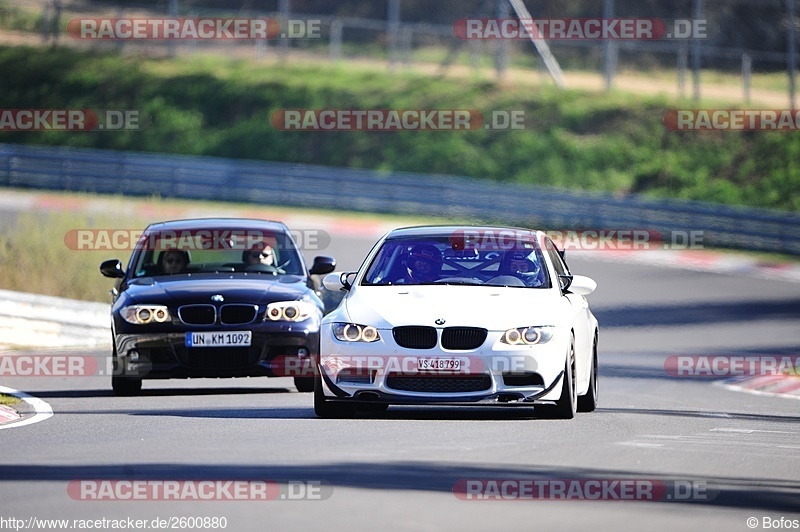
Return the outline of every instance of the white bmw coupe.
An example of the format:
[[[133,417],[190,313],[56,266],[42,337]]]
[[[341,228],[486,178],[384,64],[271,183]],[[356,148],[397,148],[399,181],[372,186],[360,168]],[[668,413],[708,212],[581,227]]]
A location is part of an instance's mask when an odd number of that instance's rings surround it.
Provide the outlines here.
[[[316,415],[326,418],[350,417],[359,409],[382,411],[390,405],[507,405],[536,407],[536,415],[571,420],[577,411],[593,411],[597,405],[598,323],[584,298],[597,287],[591,278],[571,274],[562,254],[543,232],[515,228],[464,226],[429,226],[396,229],[383,236],[366,258],[359,272],[330,273],[322,281],[328,290],[347,291],[340,305],[321,320],[319,362],[315,378],[314,402]]]

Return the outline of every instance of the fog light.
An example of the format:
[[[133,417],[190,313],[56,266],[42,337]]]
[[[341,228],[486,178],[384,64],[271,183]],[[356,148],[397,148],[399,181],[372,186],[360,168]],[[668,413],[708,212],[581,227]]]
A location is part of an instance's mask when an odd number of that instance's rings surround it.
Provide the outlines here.
[[[128,353],[128,357],[129,361],[134,362],[138,362],[139,360],[139,354],[137,350],[130,350]]]
[[[299,357],[303,358],[308,356],[310,354],[309,353],[308,349],[302,347],[298,349],[298,357]]]
[[[140,365],[141,364],[137,363],[130,362],[126,364],[127,372],[137,372],[139,369]]]

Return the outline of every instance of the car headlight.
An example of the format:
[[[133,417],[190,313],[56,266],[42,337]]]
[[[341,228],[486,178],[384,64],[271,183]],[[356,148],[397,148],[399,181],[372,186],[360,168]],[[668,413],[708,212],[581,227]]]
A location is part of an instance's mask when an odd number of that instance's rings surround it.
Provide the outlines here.
[[[501,339],[501,342],[512,345],[534,345],[548,342],[553,337],[552,327],[523,327],[506,330]]]
[[[352,342],[365,342],[370,343],[380,340],[380,336],[377,329],[372,326],[349,323],[337,323],[332,324],[332,329],[334,337],[339,341]]]
[[[313,304],[302,301],[285,301],[281,302],[276,302],[268,304],[264,318],[273,321],[283,321],[298,322],[306,320],[317,311],[317,307]]]
[[[124,307],[121,310],[120,315],[126,322],[137,325],[153,323],[163,323],[169,321],[171,318],[167,307],[163,305],[133,305]]]

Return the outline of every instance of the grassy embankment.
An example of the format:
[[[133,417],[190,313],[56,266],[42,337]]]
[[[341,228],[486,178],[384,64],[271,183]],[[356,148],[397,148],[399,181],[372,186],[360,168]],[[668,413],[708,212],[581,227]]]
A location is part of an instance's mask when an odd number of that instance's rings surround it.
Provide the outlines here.
[[[13,406],[21,402],[21,400],[14,396],[5,394],[0,394],[0,405],[7,406]]]
[[[98,268],[101,261],[110,258],[119,258],[126,262],[130,256],[130,250],[117,251],[75,250],[67,246],[64,238],[68,231],[78,229],[100,228],[104,229],[145,227],[144,219],[133,220],[129,219],[121,220],[110,215],[90,216],[84,214],[64,212],[37,212],[22,214],[15,222],[13,229],[0,234],[0,288],[77,299],[106,302],[110,301],[109,291],[114,281],[102,277]]]
[[[127,264],[131,251],[122,239],[123,249],[115,249],[111,239],[115,229],[122,229],[131,232],[140,231],[152,222],[197,216],[241,217],[277,220],[298,220],[307,219],[310,227],[337,218],[334,213],[324,211],[243,204],[150,198],[135,198],[67,193],[57,194],[48,193],[43,197],[53,206],[49,209],[23,213],[9,226],[0,232],[0,289],[5,289],[93,301],[110,302],[109,292],[114,281],[101,275],[97,266],[105,259],[116,258]],[[417,225],[425,222],[421,217],[402,217],[352,213],[346,217],[355,224],[387,224],[391,226]],[[109,230],[94,235],[89,246],[100,249],[76,250],[75,230]],[[331,253],[327,248],[313,254]],[[451,220],[456,223],[467,220]]]
[[[547,88],[513,87],[477,79],[454,80],[335,66],[281,65],[200,56],[170,60],[83,53],[65,49],[0,48],[0,67],[5,73],[4,108],[57,108],[138,109],[143,117],[141,130],[123,132],[55,132],[0,133],[0,141],[208,155],[474,176],[499,181],[551,185],[619,193],[640,192],[655,196],[679,197],[800,211],[800,153],[800,136],[790,133],[676,133],[666,131],[661,120],[667,108],[697,107],[691,103],[636,97],[619,92],[601,95]],[[142,228],[152,220],[127,216],[39,213],[21,216],[14,231],[0,237],[0,287],[105,302],[111,282],[100,277],[97,267],[100,260],[127,253],[69,250],[63,243],[64,234],[72,228]],[[280,132],[270,124],[272,112],[286,108],[478,109],[486,114],[493,110],[524,110],[527,129],[510,131],[424,132]]]
[[[139,109],[142,123],[139,131],[74,133],[53,131],[0,133],[0,141],[208,155],[470,176],[500,181],[548,185],[625,194],[635,192],[662,197],[676,197],[799,211],[800,203],[800,136],[790,133],[668,132],[661,121],[667,108],[696,108],[694,103],[633,96],[628,93],[591,94],[574,90],[505,86],[494,81],[444,78],[353,69],[345,65],[269,64],[253,60],[203,56],[162,59],[83,53],[68,49],[0,48],[0,67],[5,73],[4,108]],[[274,111],[288,108],[401,109],[417,108],[476,109],[482,112],[524,110],[526,129],[509,131],[303,132],[278,131],[269,121]]]

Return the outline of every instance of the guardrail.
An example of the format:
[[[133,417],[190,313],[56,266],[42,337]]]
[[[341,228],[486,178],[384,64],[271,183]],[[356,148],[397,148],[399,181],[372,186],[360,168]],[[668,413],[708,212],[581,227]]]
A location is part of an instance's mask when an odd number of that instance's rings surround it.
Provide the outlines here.
[[[71,148],[0,144],[0,186],[100,193],[244,202],[357,211],[453,217],[547,229],[644,229],[669,234],[703,231],[703,245],[777,252],[800,255],[800,216],[792,213],[678,200],[654,200],[635,195],[616,197],[609,194],[592,194],[551,188],[501,183],[462,177],[404,173],[385,173],[367,170],[247,160]]]

